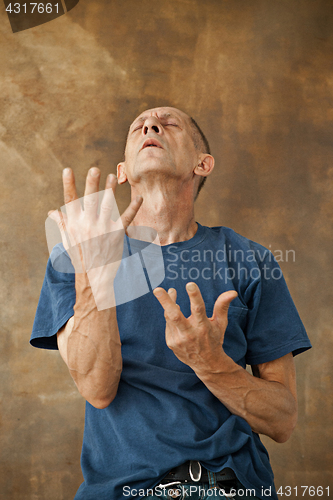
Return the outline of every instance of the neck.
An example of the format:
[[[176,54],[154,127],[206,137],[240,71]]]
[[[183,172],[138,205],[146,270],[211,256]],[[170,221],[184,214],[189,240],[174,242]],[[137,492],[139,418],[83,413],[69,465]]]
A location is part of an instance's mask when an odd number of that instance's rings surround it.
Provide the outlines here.
[[[138,195],[143,196],[143,202],[133,222],[134,226],[144,226],[152,228],[156,230],[158,234],[160,244],[165,245],[177,242],[189,240],[194,236],[197,230],[197,224],[194,217],[193,187],[179,189],[179,185],[163,186],[163,189],[156,186],[152,189],[152,185],[149,188],[141,184],[132,187],[131,192],[132,200]]]

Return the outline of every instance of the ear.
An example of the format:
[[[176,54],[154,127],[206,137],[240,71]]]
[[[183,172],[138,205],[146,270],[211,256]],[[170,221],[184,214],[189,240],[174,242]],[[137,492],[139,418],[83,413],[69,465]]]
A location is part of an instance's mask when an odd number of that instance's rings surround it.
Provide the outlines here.
[[[194,173],[197,175],[206,177],[207,176],[211,173],[214,167],[215,161],[212,155],[202,153],[199,157],[197,166],[194,169]]]
[[[122,184],[126,182],[127,180],[127,176],[125,170],[125,162],[122,162],[117,165],[117,174],[118,184]]]

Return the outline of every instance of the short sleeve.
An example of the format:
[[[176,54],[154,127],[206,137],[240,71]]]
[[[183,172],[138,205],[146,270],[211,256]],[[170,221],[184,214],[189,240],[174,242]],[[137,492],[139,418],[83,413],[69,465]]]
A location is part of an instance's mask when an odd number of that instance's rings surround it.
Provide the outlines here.
[[[73,308],[76,300],[75,285],[75,274],[69,256],[63,249],[59,249],[57,244],[47,263],[46,272],[37,308],[31,337],[30,344],[35,347],[49,349],[57,349],[57,343],[56,334],[74,313]],[[57,258],[68,259],[66,268],[68,272],[61,272],[54,270],[58,267],[55,264]]]
[[[288,289],[280,267],[271,252],[267,250],[265,258],[257,262],[257,275],[246,292],[248,296],[248,317],[246,331],[247,343],[248,347],[246,360],[247,364],[253,365],[268,362],[283,356],[291,352],[296,355],[311,348],[311,344]]]

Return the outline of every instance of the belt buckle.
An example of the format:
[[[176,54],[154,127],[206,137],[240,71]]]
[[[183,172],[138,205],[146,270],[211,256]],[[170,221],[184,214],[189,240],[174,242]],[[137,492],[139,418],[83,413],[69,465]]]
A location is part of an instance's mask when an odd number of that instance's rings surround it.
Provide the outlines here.
[[[189,473],[190,477],[193,482],[197,482],[200,481],[202,473],[202,469],[201,465],[199,461],[192,461],[191,459],[189,466]]]
[[[232,498],[236,496],[236,492],[230,493],[226,493],[224,489],[222,488],[223,495],[227,498]]]

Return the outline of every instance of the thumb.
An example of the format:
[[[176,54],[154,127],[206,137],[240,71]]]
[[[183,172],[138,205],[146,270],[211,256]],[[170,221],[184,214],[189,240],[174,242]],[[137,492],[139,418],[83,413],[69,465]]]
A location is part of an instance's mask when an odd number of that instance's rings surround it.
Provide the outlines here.
[[[212,319],[218,322],[219,324],[222,320],[223,322],[227,320],[227,315],[230,303],[238,296],[237,292],[233,290],[231,290],[221,294],[216,301],[214,306],[213,315]]]
[[[68,243],[66,235],[66,225],[67,219],[66,215],[61,212],[61,211],[56,210],[52,210],[48,212],[48,218],[52,219],[58,226],[61,236],[63,244],[66,250],[67,248],[68,250]]]

